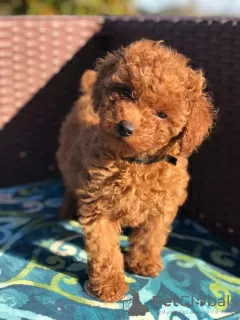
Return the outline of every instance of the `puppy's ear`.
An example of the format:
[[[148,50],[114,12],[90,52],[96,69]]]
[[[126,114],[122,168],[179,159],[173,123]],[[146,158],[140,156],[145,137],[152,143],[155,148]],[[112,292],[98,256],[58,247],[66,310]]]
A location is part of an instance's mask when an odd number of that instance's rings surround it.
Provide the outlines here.
[[[208,136],[213,125],[215,114],[212,103],[210,98],[204,91],[206,84],[205,78],[203,76],[202,72],[196,72],[192,70],[189,73],[189,94],[191,97],[189,100],[190,113],[188,119],[187,124],[184,131],[181,142],[181,150],[183,155],[187,157],[191,155],[200,145],[207,136]]]
[[[80,83],[81,90],[83,93],[87,93],[88,91],[92,89],[93,85],[96,80],[96,72],[93,70],[89,70],[91,69],[87,70],[83,73]]]
[[[97,112],[104,98],[104,90],[108,85],[111,81],[111,77],[114,72],[116,71],[118,64],[119,61],[121,57],[121,53],[122,49],[112,53],[108,53],[105,58],[101,58],[97,60],[95,69],[97,74],[96,81],[93,87],[92,98],[95,112]]]

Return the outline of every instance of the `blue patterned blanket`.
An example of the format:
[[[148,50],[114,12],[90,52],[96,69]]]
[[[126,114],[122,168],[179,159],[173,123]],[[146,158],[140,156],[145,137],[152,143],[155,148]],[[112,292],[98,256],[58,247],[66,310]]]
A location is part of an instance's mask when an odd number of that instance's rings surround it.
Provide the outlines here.
[[[82,230],[76,222],[61,221],[58,217],[59,208],[61,204],[63,193],[62,183],[58,181],[47,182],[9,188],[0,190],[0,319],[13,320],[26,319],[43,320],[72,319],[76,320],[113,319],[120,320],[125,319],[196,320],[219,319],[219,318],[240,320],[240,255],[238,249],[230,246],[215,238],[205,229],[189,219],[179,218],[175,221],[174,228],[167,245],[162,254],[165,267],[158,277],[153,279],[126,273],[126,280],[130,285],[129,293],[124,299],[115,303],[104,303],[93,298],[84,291],[84,283],[87,279],[86,268],[86,254],[83,248]],[[127,235],[121,235],[121,244],[124,251],[128,245],[128,239]]]

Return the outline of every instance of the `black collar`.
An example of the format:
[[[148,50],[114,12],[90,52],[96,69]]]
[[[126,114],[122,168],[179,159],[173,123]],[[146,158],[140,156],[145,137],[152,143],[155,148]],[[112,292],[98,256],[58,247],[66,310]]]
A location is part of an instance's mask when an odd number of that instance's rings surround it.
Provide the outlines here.
[[[123,160],[130,162],[128,163],[147,164],[151,164],[156,163],[161,161],[165,161],[175,166],[177,165],[177,158],[170,155],[152,155],[154,156],[149,156],[142,158],[132,157],[124,158]],[[173,137],[170,141],[168,145],[169,146],[174,145],[175,142],[181,138],[184,133],[186,129],[185,126],[182,131],[176,136]]]
[[[155,155],[147,157],[143,158],[139,158],[135,157],[124,158],[124,160],[128,161],[129,163],[146,164],[152,164],[161,161],[165,161],[172,164],[172,165],[176,166],[177,164],[177,158],[174,157],[169,155],[161,156],[163,155]]]

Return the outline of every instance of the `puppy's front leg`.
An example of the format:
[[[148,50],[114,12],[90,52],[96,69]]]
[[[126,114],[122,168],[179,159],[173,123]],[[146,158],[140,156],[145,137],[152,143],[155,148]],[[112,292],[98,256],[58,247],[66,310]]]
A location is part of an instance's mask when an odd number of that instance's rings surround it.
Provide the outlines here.
[[[141,225],[132,231],[132,233],[130,236],[130,249],[126,256],[126,265],[129,270],[134,273],[144,276],[154,277],[158,275],[163,268],[160,253],[162,249],[165,244],[169,230],[170,225],[165,223],[163,217],[151,217],[147,220]]]
[[[121,299],[126,293],[128,289],[128,285],[125,283],[124,276],[124,272],[123,257],[121,253],[119,245],[120,233],[120,229],[117,223],[111,221],[106,217],[96,217],[94,220],[84,225],[85,220],[80,218],[80,223],[82,222],[85,235],[85,245],[88,256],[89,274],[89,290],[98,298],[104,301],[113,302]]]

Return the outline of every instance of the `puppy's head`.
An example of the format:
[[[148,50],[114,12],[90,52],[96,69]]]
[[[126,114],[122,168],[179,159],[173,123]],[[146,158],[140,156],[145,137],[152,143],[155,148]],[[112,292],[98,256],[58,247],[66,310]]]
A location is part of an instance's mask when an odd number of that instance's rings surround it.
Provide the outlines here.
[[[213,122],[213,109],[209,97],[204,93],[205,85],[205,80],[201,72],[192,70],[188,65],[188,60],[182,55],[158,42],[147,40],[141,40],[108,55],[103,59],[99,60],[96,69],[97,77],[93,90],[93,102],[95,110],[99,113],[101,129],[110,148],[125,155],[138,155],[159,153],[173,143],[178,144],[180,154],[188,156],[197,148],[208,134]]]

